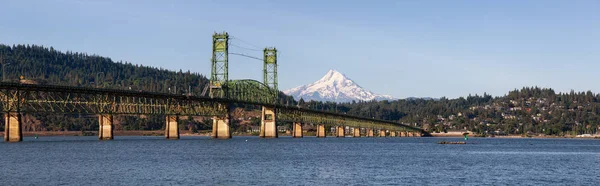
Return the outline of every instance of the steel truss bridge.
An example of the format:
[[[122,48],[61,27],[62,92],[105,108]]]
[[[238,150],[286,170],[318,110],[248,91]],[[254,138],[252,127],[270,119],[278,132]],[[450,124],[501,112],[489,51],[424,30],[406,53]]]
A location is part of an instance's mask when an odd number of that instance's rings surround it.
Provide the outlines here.
[[[149,92],[113,89],[76,87],[66,86],[11,83],[0,83],[0,110],[6,114],[13,113],[48,113],[71,114],[110,115],[154,115],[197,116],[219,117],[228,116],[233,105],[254,105],[263,107],[263,120],[265,120],[265,108],[273,109],[274,121],[335,126],[347,126],[357,128],[364,128],[395,131],[425,133],[421,129],[396,122],[303,108],[279,104],[279,91],[277,87],[277,50],[273,48],[265,48],[263,57],[264,63],[264,82],[253,80],[228,80],[229,35],[225,33],[214,33],[213,38],[213,48],[212,65],[208,95],[194,96]]]
[[[301,108],[294,106],[267,104],[261,101],[269,100],[250,89],[242,89],[250,92],[237,91],[235,99],[228,99],[179,95],[162,93],[144,92],[113,89],[105,89],[47,85],[39,85],[12,83],[0,83],[0,106],[3,112],[38,113],[81,114],[147,115],[208,116],[221,116],[227,114],[229,104],[242,104],[275,107],[277,111],[277,120],[285,122],[296,122],[316,124],[339,125],[367,128],[407,131],[421,131],[421,129],[390,121],[367,118],[337,113]],[[256,96],[257,100],[247,99]],[[252,80],[247,80],[249,82],[260,83]]]

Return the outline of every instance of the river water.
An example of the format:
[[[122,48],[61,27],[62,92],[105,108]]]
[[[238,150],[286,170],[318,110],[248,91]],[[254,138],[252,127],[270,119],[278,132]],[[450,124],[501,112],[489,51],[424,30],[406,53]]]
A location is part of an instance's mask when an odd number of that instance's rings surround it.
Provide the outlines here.
[[[518,139],[470,138],[467,145],[439,145],[437,141],[463,141],[459,138],[322,138],[307,137],[300,139],[281,137],[277,139],[262,139],[255,137],[235,137],[230,140],[216,140],[206,137],[183,137],[179,140],[166,140],[161,137],[117,137],[111,141],[98,141],[96,137],[41,137],[37,139],[26,137],[22,143],[0,143],[0,185],[598,185],[600,181],[600,140],[588,139]]]

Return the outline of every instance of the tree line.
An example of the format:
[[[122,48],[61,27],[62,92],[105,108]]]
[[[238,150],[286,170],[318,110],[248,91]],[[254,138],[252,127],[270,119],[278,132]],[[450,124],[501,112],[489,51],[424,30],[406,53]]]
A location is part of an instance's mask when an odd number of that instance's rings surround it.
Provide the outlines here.
[[[468,130],[483,134],[523,134],[571,135],[597,132],[600,120],[600,95],[590,91],[580,92],[556,93],[552,88],[526,87],[520,89],[516,89],[503,96],[494,97],[488,94],[467,96],[454,99],[441,98],[437,99],[405,99],[390,101],[355,101],[343,103],[297,100],[280,92],[279,103],[287,105],[359,116],[400,122],[405,124],[424,128],[432,132],[442,132],[450,130]],[[3,81],[18,82],[22,79],[29,80],[42,84],[121,89],[180,94],[200,95],[209,81],[204,75],[194,72],[180,70],[176,71],[134,64],[124,61],[114,61],[110,58],[71,51],[63,52],[54,49],[36,45],[0,45],[0,58]],[[45,130],[49,131],[64,130],[96,130],[98,126],[94,119],[88,116],[33,114],[29,116],[30,124],[26,130]],[[121,116],[123,130],[155,130],[164,128],[164,116]],[[187,118],[183,118],[181,124],[184,129],[209,129],[211,125],[210,120]],[[256,106],[237,105],[247,112],[260,108]],[[254,119],[250,123],[257,126],[258,121]],[[240,120],[233,123],[245,123]]]

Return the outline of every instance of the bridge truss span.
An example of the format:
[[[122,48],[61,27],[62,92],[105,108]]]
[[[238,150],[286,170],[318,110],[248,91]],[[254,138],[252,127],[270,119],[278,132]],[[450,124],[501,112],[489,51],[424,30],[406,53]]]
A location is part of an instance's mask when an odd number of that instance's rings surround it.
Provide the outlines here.
[[[270,89],[263,83],[252,80],[233,80],[228,83],[227,94],[229,98],[215,98],[179,95],[159,93],[121,90],[48,85],[37,85],[13,83],[0,83],[0,109],[5,113],[15,112],[24,113],[50,113],[73,114],[119,114],[142,115],[221,116],[228,114],[228,104],[234,103],[272,107],[276,108],[278,122],[298,122],[315,124],[340,125],[355,127],[384,129],[388,130],[421,131],[421,129],[389,121],[359,117],[337,113],[300,108],[293,106],[278,105],[274,94],[275,90]]]
[[[277,108],[278,116],[278,121],[293,122],[297,122],[315,124],[324,124],[330,126],[340,126],[338,125],[360,128],[370,128],[388,130],[406,131],[415,132],[422,132],[421,128],[418,128],[398,123],[390,121],[376,119],[372,119],[360,117],[337,113],[321,111],[306,109],[290,106],[283,106]]]
[[[239,101],[243,102],[254,103],[261,105],[275,105],[277,101],[277,97],[278,91],[270,88],[265,84],[255,80],[247,79],[242,80],[232,80],[227,83],[227,97],[231,100]]]
[[[42,113],[83,114],[122,114],[167,115],[180,115],[203,116],[225,115],[227,111],[226,106],[223,105],[224,100],[180,95],[129,91],[110,89],[99,89],[63,86],[33,85],[12,83],[0,83],[0,106],[3,112]]]

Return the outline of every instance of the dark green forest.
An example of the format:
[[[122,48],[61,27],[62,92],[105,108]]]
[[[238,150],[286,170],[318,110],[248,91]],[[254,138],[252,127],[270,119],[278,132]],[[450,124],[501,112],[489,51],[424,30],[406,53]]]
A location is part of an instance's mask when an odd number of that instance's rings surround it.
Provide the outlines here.
[[[297,102],[291,97],[280,94],[280,103],[313,109],[343,113],[365,117],[397,121],[409,125],[421,127],[431,132],[443,132],[451,130],[468,130],[483,135],[505,135],[509,134],[530,135],[538,134],[553,135],[573,135],[597,133],[600,125],[600,95],[589,91],[580,92],[556,93],[552,88],[525,87],[510,91],[507,95],[495,97],[487,94],[481,95],[471,95],[454,99],[406,99],[391,101],[362,101],[347,103],[308,101],[301,100]],[[137,90],[178,94],[200,95],[208,81],[204,75],[186,70],[173,71],[160,68],[138,65],[123,61],[114,61],[106,57],[75,52],[63,52],[47,47],[32,45],[0,45],[0,61],[2,65],[2,79],[6,82],[20,82],[21,79],[41,84]],[[24,118],[25,122],[25,131],[97,130],[97,122],[93,116],[71,115],[49,115],[33,114]],[[164,116],[123,116],[119,119],[122,124],[116,129],[123,130],[158,130],[164,127]],[[190,118],[183,118],[180,125],[185,130],[206,130],[211,127],[208,120],[201,120]],[[233,130],[243,130],[236,124],[243,121],[234,121]],[[256,108],[250,106],[239,106],[248,111]],[[250,123],[254,125],[258,123],[254,118]]]

